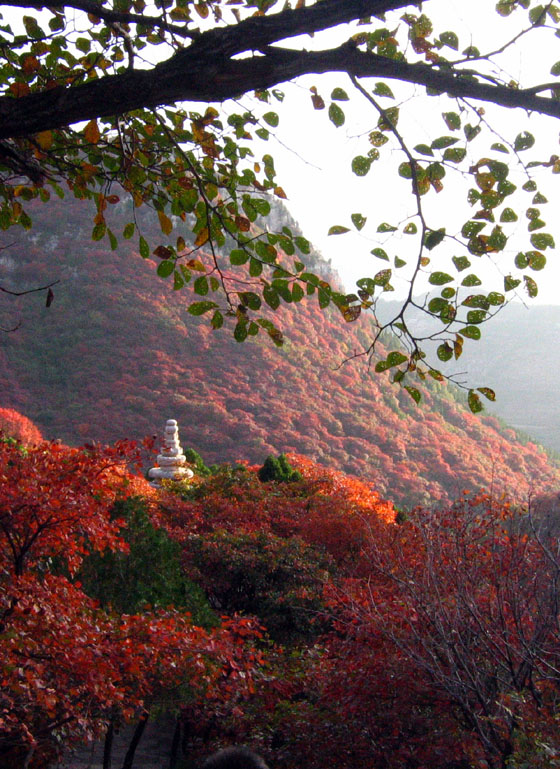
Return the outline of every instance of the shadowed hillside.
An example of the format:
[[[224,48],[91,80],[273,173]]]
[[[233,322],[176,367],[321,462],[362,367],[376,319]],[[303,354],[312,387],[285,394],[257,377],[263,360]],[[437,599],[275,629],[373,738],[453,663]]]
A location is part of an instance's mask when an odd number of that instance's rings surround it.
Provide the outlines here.
[[[363,359],[339,365],[367,340],[368,319],[347,325],[337,313],[320,311],[315,296],[277,314],[287,342],[279,350],[262,334],[239,345],[228,330],[213,331],[207,320],[193,317],[185,310],[192,295],[189,288],[173,292],[172,283],[156,277],[156,264],[134,253],[133,242],[123,241],[119,251],[110,251],[106,242],[91,242],[91,209],[76,202],[53,203],[36,211],[32,231],[14,230],[2,235],[0,260],[0,285],[19,290],[60,278],[51,307],[44,307],[44,294],[29,295],[16,300],[2,299],[0,323],[5,329],[22,320],[18,331],[0,335],[0,406],[17,410],[33,420],[45,435],[73,444],[94,440],[106,442],[123,437],[137,438],[160,431],[166,417],[179,420],[183,445],[195,447],[209,463],[243,459],[260,463],[267,454],[292,451],[373,481],[380,494],[402,505],[438,502],[485,485],[523,497],[530,491],[559,487],[560,474],[541,449],[530,443],[521,446],[512,430],[503,430],[494,418],[473,416],[457,401],[450,387],[433,383],[418,409],[407,392],[389,384],[385,376],[372,375]],[[117,233],[127,220],[113,226]]]

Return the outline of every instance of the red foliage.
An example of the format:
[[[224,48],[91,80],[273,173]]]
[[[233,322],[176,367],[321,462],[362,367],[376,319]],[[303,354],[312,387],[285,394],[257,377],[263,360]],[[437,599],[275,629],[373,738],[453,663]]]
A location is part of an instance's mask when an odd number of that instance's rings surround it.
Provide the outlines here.
[[[223,529],[227,531],[270,532],[281,537],[299,536],[309,544],[327,551],[342,566],[353,572],[357,569],[365,543],[369,541],[372,528],[378,526],[380,521],[393,521],[395,513],[392,504],[381,499],[371,485],[337,471],[327,469],[306,458],[290,454],[288,458],[291,464],[302,473],[303,479],[299,481],[262,483],[258,480],[256,468],[239,467],[226,469],[193,485],[188,493],[189,498],[180,501],[175,495],[162,495],[161,504],[163,512],[160,519],[175,539],[183,541],[194,532],[204,533]]]
[[[29,419],[13,409],[5,408],[0,408],[0,433],[4,433],[6,436],[13,437],[25,445],[32,445],[40,443],[43,439],[42,435],[38,427]]]
[[[163,697],[166,701],[188,681],[191,693],[210,696],[216,686],[224,699],[236,688],[250,687],[251,674],[258,656],[239,646],[260,633],[250,620],[233,620],[210,632],[194,626],[188,616],[172,611],[131,616],[110,615],[102,611],[72,579],[87,552],[126,548],[118,533],[124,522],[111,519],[111,505],[116,496],[135,492],[137,485],[124,466],[137,455],[134,446],[124,442],[112,448],[71,449],[50,443],[26,450],[11,444],[0,444],[0,751],[11,767],[27,766],[32,754],[37,766],[45,766],[56,745],[93,734],[110,718],[127,719]]]
[[[87,440],[111,441],[126,435],[135,439],[161,430],[163,403],[179,422],[183,446],[192,446],[209,462],[236,461],[240,456],[261,464],[267,454],[294,451],[326,465],[371,480],[380,494],[401,506],[447,504],[464,489],[492,488],[524,502],[531,491],[557,488],[560,474],[542,450],[516,441],[515,434],[500,427],[496,420],[472,415],[454,399],[452,388],[432,382],[419,409],[406,392],[389,384],[385,376],[372,375],[363,358],[339,368],[339,364],[372,337],[367,317],[346,325],[337,312],[320,312],[315,295],[304,300],[293,313],[287,305],[278,317],[288,344],[280,351],[258,337],[239,346],[225,330],[213,334],[205,319],[193,318],[186,309],[192,297],[190,286],[179,292],[154,275],[155,263],[140,258],[125,241],[120,252],[109,252],[90,240],[90,224],[78,201],[63,201],[64,212],[44,206],[33,212],[36,225],[31,234],[46,241],[23,241],[17,274],[35,284],[42,274],[47,281],[56,265],[73,278],[48,310],[28,301],[21,306],[22,328],[3,339],[2,364],[6,373],[0,384],[0,401],[30,415],[47,435],[72,443]],[[110,223],[115,232],[122,231],[123,222]],[[54,238],[57,248],[44,258]],[[140,344],[130,344],[131,328]],[[71,229],[60,223],[72,220]]]
[[[417,509],[405,525],[379,528],[369,548],[371,571],[367,582],[354,580],[334,596],[333,606],[340,612],[339,624],[327,646],[327,654],[309,675],[310,692],[316,699],[317,728],[328,746],[328,724],[336,724],[339,743],[350,741],[351,751],[337,761],[340,766],[351,766],[356,759],[362,766],[448,766],[467,762],[469,766],[501,768],[528,758],[534,766],[547,766],[547,750],[557,750],[556,715],[557,710],[556,673],[560,664],[560,637],[557,623],[559,555],[558,540],[536,537],[528,523],[489,498],[476,497],[438,514]],[[336,749],[336,741],[327,748],[331,755]],[[314,719],[306,710],[303,717]]]

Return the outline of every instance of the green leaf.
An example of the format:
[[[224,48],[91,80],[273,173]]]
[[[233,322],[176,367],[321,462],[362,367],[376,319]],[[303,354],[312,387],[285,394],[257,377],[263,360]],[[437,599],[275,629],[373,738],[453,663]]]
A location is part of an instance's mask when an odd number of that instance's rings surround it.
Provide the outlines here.
[[[472,58],[476,58],[480,57],[480,50],[475,46],[469,46],[463,50],[462,54],[465,56]]]
[[[354,174],[361,177],[365,176],[369,171],[371,167],[372,160],[370,158],[363,156],[357,156],[352,159],[351,167]]]
[[[358,213],[351,214],[351,219],[356,229],[359,231],[363,228],[365,224],[367,219],[362,214]]]
[[[373,249],[372,249],[370,253],[376,257],[384,260],[389,261],[389,257],[384,249],[380,248],[381,247],[377,247]]]
[[[462,236],[466,238],[471,238],[477,235],[480,231],[486,227],[486,223],[470,220],[463,225],[461,232]]]
[[[213,315],[211,323],[212,327],[216,330],[222,327],[224,322],[223,314],[217,309]]]
[[[499,306],[505,303],[505,299],[504,295],[498,292],[490,292],[487,296],[488,301],[490,305],[495,306]]]
[[[496,4],[496,9],[497,13],[503,17],[509,16],[515,9],[516,5],[515,0],[501,0]]]
[[[450,31],[446,31],[440,34],[439,40],[442,44],[453,49],[454,50],[458,50],[459,46],[459,42],[458,37],[454,32]]]
[[[388,223],[384,222],[377,227],[377,232],[382,233],[395,232],[398,228]]]
[[[521,283],[521,279],[514,279],[510,274],[504,278],[504,290],[507,292],[515,289]]]
[[[337,128],[343,125],[345,121],[345,115],[341,107],[334,103],[331,103],[329,107],[328,114],[331,121]]]
[[[476,389],[489,400],[493,402],[496,400],[496,396],[494,391],[490,388],[486,387],[481,387]]]
[[[537,5],[529,10],[529,17],[531,24],[539,26],[545,23],[546,17],[546,8],[542,5]]]
[[[531,269],[535,271],[539,271],[543,269],[546,265],[547,260],[545,256],[541,253],[537,251],[530,251],[525,254],[529,261],[528,265]]]
[[[303,299],[305,294],[303,289],[299,283],[294,283],[292,287],[292,300],[297,303]]]
[[[241,343],[246,339],[248,334],[247,329],[247,321],[244,319],[239,320],[234,329],[234,337],[237,342]]]
[[[324,288],[320,287],[318,289],[318,297],[319,305],[321,309],[325,309],[330,303],[330,295]]]
[[[251,277],[257,277],[261,275],[263,270],[263,266],[261,262],[257,259],[253,257],[251,257],[249,265],[249,273]]]
[[[328,232],[328,236],[335,235],[344,234],[350,231],[351,230],[347,227],[339,225],[333,225],[335,226],[331,226]]]
[[[478,324],[483,323],[487,316],[487,312],[484,310],[472,310],[467,313],[467,322],[470,324]]]
[[[443,136],[434,140],[431,144],[431,149],[444,149],[452,145],[457,143],[458,138],[449,136]]]
[[[125,226],[125,227],[123,231],[123,236],[125,239],[129,239],[134,235],[135,229],[135,225],[132,221]]]
[[[311,246],[309,240],[302,236],[296,236],[294,240],[295,244],[302,254],[310,254]]]
[[[407,356],[402,353],[398,351],[391,351],[388,355],[386,360],[388,367],[393,367],[401,364],[408,360]]]
[[[404,390],[405,389],[417,404],[419,404],[421,400],[421,394],[416,388],[409,386],[405,386]]]
[[[389,86],[382,82],[378,82],[373,89],[373,94],[384,97],[394,98],[394,95],[392,91]]]
[[[444,299],[439,297],[435,297],[430,300],[428,305],[428,309],[430,313],[436,314],[440,313],[448,308],[448,302]]]
[[[547,248],[555,248],[555,243],[553,237],[547,233],[535,233],[531,235],[530,242],[536,249],[543,250]]]
[[[278,308],[280,304],[280,298],[276,290],[272,286],[268,285],[263,288],[263,297],[266,303],[274,310]]]
[[[240,249],[233,249],[230,253],[230,263],[236,266],[245,264],[249,260],[249,255],[244,251]]]
[[[403,232],[405,234],[416,234],[418,230],[417,231],[417,226],[414,222],[410,222],[404,227]]]
[[[463,336],[475,340],[479,340],[481,337],[481,333],[480,329],[476,326],[469,325],[461,329],[459,333]]]
[[[474,125],[468,124],[464,128],[464,133],[467,143],[473,141],[480,133],[482,129],[480,125],[472,126]]]
[[[149,251],[149,247],[147,242],[142,235],[141,237],[140,235],[139,242],[139,250],[140,254],[144,259],[149,258],[150,253]]]
[[[512,208],[507,207],[503,209],[500,218],[500,222],[514,222],[518,220],[518,216]]]
[[[531,278],[527,276],[522,276],[525,283],[525,288],[530,298],[535,298],[538,294],[538,287],[535,281]]]
[[[446,362],[450,360],[453,356],[453,351],[450,345],[446,342],[438,346],[437,351],[437,356],[441,361]]]
[[[260,310],[261,304],[261,299],[256,293],[249,291],[245,292],[240,292],[238,296],[242,305],[249,308],[254,311]]]
[[[514,261],[515,265],[519,269],[525,269],[529,263],[529,259],[527,255],[523,252],[519,252],[516,256]]]
[[[453,281],[453,277],[448,274],[440,271],[435,271],[430,275],[429,279],[429,283],[433,285],[443,285]]]
[[[107,236],[108,234],[111,250],[113,251],[117,250],[118,246],[118,242],[117,239],[112,231],[108,228],[107,231]],[[20,224],[21,222],[21,217],[20,219]]]
[[[159,277],[163,278],[167,278],[174,272],[175,268],[175,262],[171,260],[164,260],[159,263],[156,271]]]
[[[482,411],[483,407],[479,397],[473,390],[469,390],[468,397],[468,406],[472,413],[478,413]]]
[[[332,100],[344,101],[348,101],[349,99],[348,95],[344,89],[337,87],[332,91],[331,96]]]
[[[469,274],[463,279],[462,284],[463,286],[468,287],[479,286],[482,282],[477,275],[473,274]]]
[[[504,153],[509,154],[509,149],[502,143],[494,143],[490,146],[492,150]]]
[[[491,248],[495,251],[500,251],[504,249],[507,243],[507,239],[500,226],[494,227],[490,236],[487,242],[487,246]]]
[[[204,295],[208,294],[209,289],[208,282],[206,276],[200,276],[194,281],[193,288],[195,293],[199,295]]]
[[[450,130],[456,130],[460,129],[461,125],[461,119],[458,113],[452,112],[443,112],[442,116],[445,122]]]
[[[204,314],[209,311],[218,307],[217,303],[210,301],[202,301],[198,302],[195,302],[189,305],[188,310],[189,314],[195,316],[199,316]]]
[[[465,256],[453,256],[452,260],[458,272],[460,272],[466,269],[471,266],[470,260]]]
[[[387,285],[390,280],[392,276],[392,269],[385,269],[378,272],[374,277],[374,282],[376,285],[383,286]]]
[[[101,223],[94,226],[92,233],[92,240],[97,241],[102,239],[106,233],[107,228],[104,223]]]
[[[440,228],[442,229],[428,231],[425,237],[424,242],[425,247],[429,250],[433,250],[437,246],[444,240],[445,236],[445,228]]]
[[[526,150],[530,148],[534,145],[535,141],[534,136],[530,133],[525,131],[518,134],[514,142],[514,147],[515,151],[520,152]]]
[[[393,130],[396,126],[398,122],[399,118],[399,112],[400,112],[398,107],[390,107],[384,110],[384,114],[379,118],[378,123],[378,128],[383,131]]]
[[[185,284],[184,280],[181,274],[176,270],[175,270],[173,275],[174,279],[173,288],[175,290],[179,290],[183,288]]]
[[[277,127],[279,123],[279,117],[277,113],[273,112],[268,112],[263,115],[263,119],[272,127]]]
[[[407,161],[400,164],[398,168],[398,173],[402,178],[409,179],[413,178],[413,173],[412,168],[410,162]]]
[[[434,155],[433,151],[431,147],[425,144],[419,144],[414,147],[415,151],[421,154],[429,156],[433,156]]]
[[[371,131],[368,138],[372,146],[377,148],[382,146],[389,141],[389,137],[385,134],[380,131]]]

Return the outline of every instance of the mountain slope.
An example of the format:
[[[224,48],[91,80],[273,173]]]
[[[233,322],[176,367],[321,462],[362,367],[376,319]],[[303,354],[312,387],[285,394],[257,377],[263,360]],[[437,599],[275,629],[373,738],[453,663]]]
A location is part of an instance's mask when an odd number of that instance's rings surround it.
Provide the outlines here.
[[[16,243],[0,252],[0,285],[20,289],[59,279],[53,304],[47,309],[41,294],[3,302],[0,326],[7,328],[22,320],[17,332],[0,335],[0,364],[4,373],[0,385],[0,406],[18,410],[33,420],[46,436],[72,443],[142,437],[160,431],[165,418],[178,419],[183,445],[195,447],[208,462],[243,460],[261,462],[267,454],[290,450],[373,481],[381,494],[401,505],[446,501],[467,490],[489,485],[523,499],[534,488],[551,490],[560,486],[560,473],[541,449],[530,443],[521,446],[512,430],[503,430],[495,419],[472,416],[456,399],[451,388],[434,383],[418,409],[407,393],[389,384],[385,378],[370,373],[364,358],[339,365],[368,339],[368,318],[348,326],[337,314],[321,312],[313,296],[293,310],[288,307],[278,317],[287,341],[281,350],[260,336],[238,345],[226,329],[214,333],[206,321],[187,314],[188,296],[155,276],[155,262],[141,259],[126,241],[118,253],[90,240],[91,210],[76,201],[50,204],[37,210],[32,231],[3,233],[1,244]]]
[[[560,378],[560,356],[558,352],[558,335],[560,327],[560,306],[527,306],[515,301],[503,307],[494,319],[483,327],[482,342],[466,340],[461,358],[446,365],[446,373],[463,372],[459,379],[485,385],[495,390],[497,398],[495,402],[486,404],[487,410],[503,419],[515,428],[522,431],[549,448],[560,453],[560,403],[557,392]],[[398,306],[396,302],[385,302],[380,312],[388,319]],[[425,332],[428,327],[425,318],[416,317],[415,327]]]

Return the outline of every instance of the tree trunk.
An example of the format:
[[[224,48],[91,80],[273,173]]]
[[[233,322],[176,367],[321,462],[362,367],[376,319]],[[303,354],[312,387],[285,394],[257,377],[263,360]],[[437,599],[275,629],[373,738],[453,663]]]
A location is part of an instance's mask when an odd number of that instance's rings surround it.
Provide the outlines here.
[[[111,761],[112,751],[114,732],[114,721],[115,720],[111,719],[105,736],[104,746],[103,761],[103,769],[111,769]]]
[[[132,769],[136,749],[141,739],[149,718],[149,711],[144,711],[140,718],[135,730],[130,744],[124,759],[122,769]]]

